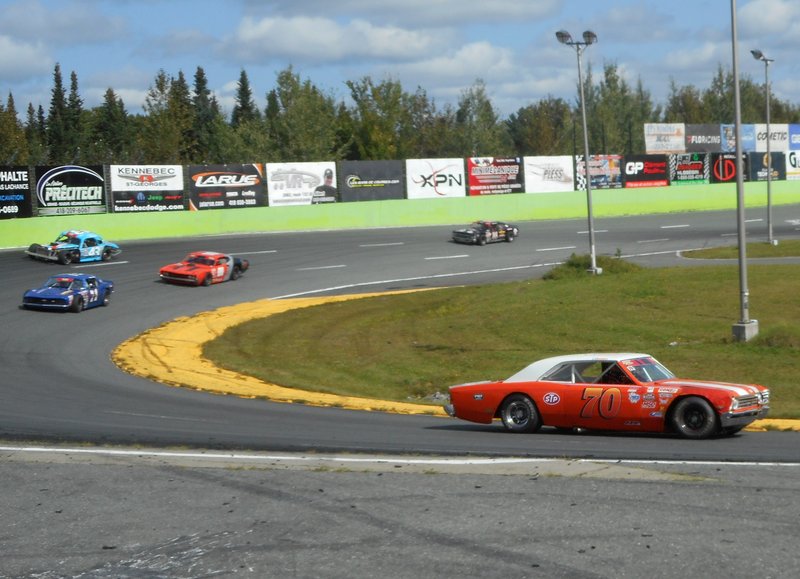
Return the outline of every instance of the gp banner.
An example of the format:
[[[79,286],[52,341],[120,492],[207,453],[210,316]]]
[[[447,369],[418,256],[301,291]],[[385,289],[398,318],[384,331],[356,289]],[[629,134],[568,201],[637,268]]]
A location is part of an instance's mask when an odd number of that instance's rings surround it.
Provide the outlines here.
[[[710,170],[709,159],[710,155],[705,153],[684,153],[670,156],[669,160],[670,166],[670,174],[669,178],[672,186],[681,185],[685,185],[708,184],[710,179]]]
[[[339,198],[339,193],[336,187],[336,167],[334,162],[301,162],[297,163],[266,163],[266,170],[268,197],[269,206],[281,206],[304,205],[337,202]]]
[[[525,192],[524,179],[524,173],[522,165],[522,159],[518,157],[512,158],[486,157],[471,157],[467,159],[468,181],[468,193],[471,196],[517,193]]]
[[[525,156],[524,161],[524,176],[525,192],[532,193],[575,191],[574,161],[571,156],[556,156],[552,157],[540,156]]]
[[[188,166],[189,186],[189,210],[240,208],[265,206],[264,180],[260,164],[216,164],[212,165],[192,165]]]
[[[772,181],[781,180],[786,180],[787,176],[785,155],[783,151],[775,152],[771,151],[769,156],[765,153],[757,152],[748,154],[748,177],[750,181],[767,181],[770,166],[769,157],[771,157],[771,167],[772,171],[771,178]]]
[[[441,159],[406,159],[406,190],[408,199],[459,197],[466,197],[464,162],[463,158],[445,158]]]
[[[0,166],[0,219],[8,219],[22,217],[32,217],[33,213],[28,166]]]
[[[658,187],[663,187],[669,185],[667,155],[627,155],[624,159],[624,172],[623,183],[625,188]]]
[[[770,124],[769,130],[770,136],[770,152],[789,150],[789,124]],[[755,151],[760,152],[767,152],[767,129],[766,124],[756,124],[754,127],[756,138],[756,144]]]
[[[111,165],[109,169],[111,189],[112,212],[153,212],[185,210],[184,200],[183,165],[153,165],[147,166]]]
[[[736,181],[737,170],[736,155],[733,153],[711,153],[711,170],[710,179],[711,183],[728,183]],[[743,160],[743,177],[745,180],[747,176],[746,159],[746,154]]]
[[[680,153],[685,152],[685,125],[682,123],[645,123],[644,126],[646,152],[649,154],[659,154]]]
[[[787,158],[787,166],[786,179],[793,181],[800,181],[800,152],[796,151],[789,151]]]
[[[36,192],[38,203],[38,216],[44,216],[106,213],[107,210],[102,166],[85,166],[66,165],[57,167],[45,166],[39,166],[35,168]]]
[[[591,155],[589,161],[589,173],[591,180],[591,187],[597,189],[615,189],[622,188],[621,164],[622,160],[622,155]],[[580,155],[575,157],[576,171],[576,190],[586,190],[586,172],[584,160],[584,156]]]
[[[382,161],[378,160],[370,160],[368,161],[344,161],[339,163],[339,172],[342,177],[339,189],[340,198],[342,202],[399,199],[405,199],[405,186],[404,163],[399,160]]]
[[[721,133],[721,152],[735,152],[736,145],[735,130],[735,125],[731,124],[720,125]],[[742,124],[740,128],[741,132],[742,144],[741,148],[742,152],[756,151],[756,134],[755,125],[749,124]]]
[[[686,145],[685,150],[688,153],[703,152],[722,152],[722,138],[721,129],[719,124],[686,124]]]

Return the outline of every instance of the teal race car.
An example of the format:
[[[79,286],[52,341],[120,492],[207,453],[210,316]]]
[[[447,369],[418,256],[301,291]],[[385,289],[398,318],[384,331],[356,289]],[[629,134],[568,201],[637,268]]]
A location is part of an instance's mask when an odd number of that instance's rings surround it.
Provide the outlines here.
[[[63,265],[80,262],[108,261],[122,252],[120,247],[115,243],[104,240],[101,236],[93,232],[78,230],[69,230],[61,233],[52,243],[44,245],[34,243],[24,252],[33,259],[53,262],[57,262]]]

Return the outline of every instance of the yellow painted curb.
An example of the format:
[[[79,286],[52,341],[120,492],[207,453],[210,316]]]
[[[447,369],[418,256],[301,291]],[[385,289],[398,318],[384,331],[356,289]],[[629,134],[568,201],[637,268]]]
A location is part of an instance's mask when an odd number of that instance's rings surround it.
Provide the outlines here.
[[[409,414],[446,415],[442,406],[396,402],[307,391],[284,387],[220,368],[204,357],[202,353],[203,344],[218,337],[228,328],[253,319],[265,317],[294,309],[335,302],[385,295],[387,293],[372,293],[318,298],[303,298],[280,300],[267,299],[224,307],[190,317],[179,318],[125,341],[113,351],[111,356],[114,363],[126,372],[171,386],[184,387],[220,394],[226,394],[249,398],[264,398],[272,401]]]

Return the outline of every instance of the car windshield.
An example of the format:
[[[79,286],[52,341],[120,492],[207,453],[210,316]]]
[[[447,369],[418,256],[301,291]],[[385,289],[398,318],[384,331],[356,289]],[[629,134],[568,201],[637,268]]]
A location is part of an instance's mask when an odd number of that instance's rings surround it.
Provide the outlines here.
[[[653,358],[636,358],[638,359],[625,360],[620,363],[638,380],[643,383],[653,382],[655,381],[675,378],[675,375]]]
[[[46,287],[58,289],[69,289],[74,280],[71,278],[50,278],[45,285]]]
[[[66,243],[73,244],[79,244],[79,240],[73,236],[64,235],[60,235],[53,243],[58,244]]]
[[[190,255],[184,260],[188,263],[192,263],[202,265],[213,266],[214,264],[213,259],[203,256],[196,256]]]

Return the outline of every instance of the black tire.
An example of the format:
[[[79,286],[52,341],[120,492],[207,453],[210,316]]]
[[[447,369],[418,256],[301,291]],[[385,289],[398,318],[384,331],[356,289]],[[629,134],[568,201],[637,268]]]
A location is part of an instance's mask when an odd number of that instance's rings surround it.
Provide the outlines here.
[[[209,272],[203,279],[201,283],[202,287],[207,287],[211,285],[212,281],[212,276]]]
[[[506,430],[515,433],[530,433],[538,431],[541,427],[541,418],[535,405],[531,399],[527,396],[522,394],[513,394],[506,398],[501,405],[500,410],[500,418]]]
[[[72,251],[61,251],[58,256],[58,261],[63,265],[68,265],[72,263],[74,256]]]
[[[84,302],[82,296],[77,296],[72,303],[70,307],[70,311],[74,313],[80,313],[84,308]]]
[[[477,245],[482,246],[486,245],[486,240],[485,236],[481,235],[477,238]]]
[[[670,415],[671,426],[675,432],[685,438],[696,439],[706,438],[718,432],[718,417],[712,406],[705,399],[695,396],[690,396],[681,399],[676,402]]]
[[[101,257],[102,261],[109,261],[112,257],[112,250],[109,248],[105,248],[102,253]]]
[[[240,278],[242,273],[240,268],[238,267],[240,266],[234,266],[234,267],[231,273],[231,280],[234,281]]]
[[[514,241],[515,237],[514,237],[513,233],[508,233],[506,237],[506,241],[510,243]]]
[[[102,304],[104,307],[109,305],[111,300],[111,295],[112,291],[106,290],[103,297]]]

